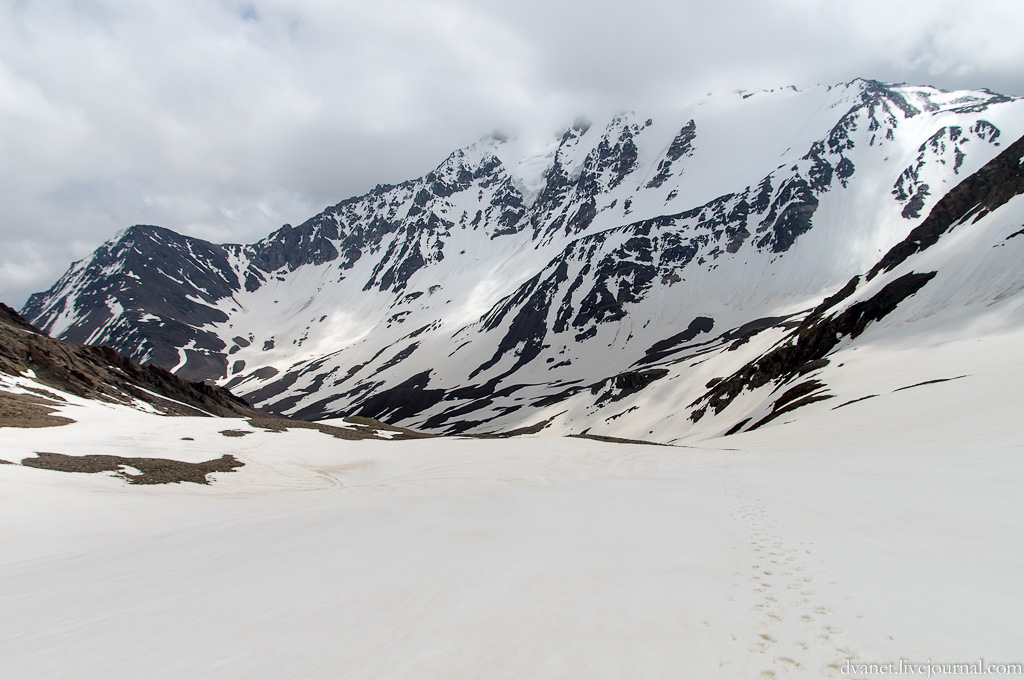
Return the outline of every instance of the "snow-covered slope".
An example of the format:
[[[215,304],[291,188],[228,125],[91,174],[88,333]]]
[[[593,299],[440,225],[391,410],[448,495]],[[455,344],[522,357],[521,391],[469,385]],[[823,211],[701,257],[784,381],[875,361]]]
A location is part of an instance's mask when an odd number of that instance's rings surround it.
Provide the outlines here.
[[[1016,388],[1005,380],[1011,369],[1024,365],[1008,338],[1019,337],[1024,325],[1024,137],[946,194],[905,238],[819,304],[780,323],[756,327],[704,342],[688,341],[670,349],[676,355],[650,362],[638,362],[636,371],[568,396],[540,413],[555,431],[576,431],[587,426],[591,433],[618,436],[651,436],[663,441],[695,440],[756,429],[783,420],[812,418],[814,413],[844,409],[835,423],[863,407],[863,399],[895,402],[894,417],[899,418],[907,409],[906,395],[892,396],[909,388],[939,389],[951,403],[962,401],[962,393],[972,394],[959,418],[966,428],[986,420],[975,407],[983,402],[996,420],[1013,420],[1002,404],[1013,403]],[[996,401],[978,396],[988,389],[1002,395]],[[603,402],[616,406],[602,409]]]
[[[254,245],[214,245],[154,227],[132,227],[71,268],[49,291],[33,296],[23,311],[33,322],[62,337],[105,343],[189,377],[218,379],[259,406],[309,420],[354,413],[439,432],[513,430],[526,427],[675,441],[749,428],[785,407],[823,395],[838,364],[808,369],[803,386],[783,400],[768,391],[795,376],[726,380],[812,322],[806,315],[856,276],[864,275],[926,219],[940,199],[1024,134],[1024,102],[986,92],[951,92],[857,80],[842,86],[714,96],[660,120],[625,113],[601,124],[578,123],[544,148],[524,151],[516,141],[490,137],[457,152],[425,177],[344,201],[295,228],[287,226]],[[996,307],[1012,326],[1022,238],[1005,240],[1019,225],[1019,204],[1011,199],[969,228],[944,232],[938,244],[870,280],[859,279],[837,310],[892,293],[902,273],[939,271],[912,299],[917,312],[888,310],[876,328],[952,327]],[[710,383],[717,380],[730,389],[728,404]]]
[[[690,447],[620,445],[576,438],[476,439],[457,437],[403,442],[345,441],[311,430],[266,431],[241,419],[167,418],[108,404],[69,402],[59,410],[76,423],[36,431],[0,427],[0,460],[35,462],[39,451],[83,460],[102,455],[127,462],[119,475],[58,472],[30,464],[0,465],[0,501],[4,546],[0,554],[0,675],[6,678],[157,679],[342,678],[388,680],[699,678],[875,678],[895,672],[860,670],[859,664],[913,663],[918,677],[956,674],[917,664],[992,664],[985,677],[1017,677],[1004,664],[1020,664],[1024,508],[1021,428],[1004,403],[1018,394],[1024,371],[1019,363],[989,375],[907,390]],[[152,457],[196,465],[230,456],[242,466],[209,474],[208,484],[134,484]],[[981,364],[1024,341],[1020,330],[973,353]],[[905,359],[889,353],[894,384],[908,377]]]

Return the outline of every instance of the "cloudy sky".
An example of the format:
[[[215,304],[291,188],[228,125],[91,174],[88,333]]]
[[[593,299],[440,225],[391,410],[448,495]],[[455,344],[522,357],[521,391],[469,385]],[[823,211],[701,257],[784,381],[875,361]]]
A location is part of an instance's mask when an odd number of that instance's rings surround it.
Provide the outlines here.
[[[251,242],[287,222],[298,224],[326,206],[375,186],[423,175],[452,151],[495,129],[554,130],[582,114],[593,117],[628,108],[643,111],[681,104],[707,92],[848,81],[858,76],[951,88],[986,88],[1024,96],[1024,3],[1014,0],[634,0],[629,3],[606,0],[174,0],[0,0],[0,300],[19,308],[29,293],[47,288],[70,264],[128,225],[156,224],[218,242]]]

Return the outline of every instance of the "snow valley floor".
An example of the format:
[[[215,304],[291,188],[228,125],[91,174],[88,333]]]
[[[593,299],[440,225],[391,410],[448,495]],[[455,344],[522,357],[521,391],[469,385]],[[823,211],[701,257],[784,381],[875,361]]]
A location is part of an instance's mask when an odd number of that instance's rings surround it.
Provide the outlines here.
[[[687,447],[616,444],[578,438],[342,440],[314,430],[267,431],[240,419],[160,417],[118,406],[72,401],[60,412],[78,422],[58,427],[0,430],[0,458],[16,463],[39,452],[204,461],[230,454],[245,465],[209,475],[210,484],[138,485],[110,473],[74,474],[13,464],[0,466],[0,676],[7,678],[285,678],[409,679],[874,677],[844,674],[844,662],[1022,662],[1024,530],[1024,439],[1017,428],[959,427],[949,418],[901,438],[867,424],[884,421],[893,401],[873,399],[835,411],[858,410],[843,421],[804,420]],[[917,388],[916,403],[928,403],[926,389],[949,395],[936,385]]]

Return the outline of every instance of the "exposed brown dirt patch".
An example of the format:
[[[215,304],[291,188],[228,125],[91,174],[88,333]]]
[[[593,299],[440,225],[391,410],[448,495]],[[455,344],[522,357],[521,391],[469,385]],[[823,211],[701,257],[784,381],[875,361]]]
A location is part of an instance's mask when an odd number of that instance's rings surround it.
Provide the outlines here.
[[[347,440],[378,439],[382,438],[375,431],[382,430],[396,433],[390,440],[426,438],[435,436],[384,424],[372,418],[354,416],[346,417],[345,421],[352,424],[353,428],[347,428],[272,416],[264,416],[247,419],[250,425],[268,430],[272,432],[283,432],[289,429],[314,429],[337,438]]]
[[[52,415],[56,408],[55,402],[35,395],[16,394],[5,391],[0,391],[0,427],[14,427],[27,428],[61,426],[75,422],[74,420],[63,416]]]
[[[568,437],[588,439],[606,443],[641,445],[660,446],[672,446],[671,444],[635,439],[629,439],[600,435],[582,433],[578,434],[569,434]]]
[[[230,472],[245,465],[229,454],[218,459],[196,463],[192,463],[168,459],[152,458],[130,458],[108,455],[95,455],[73,456],[63,454],[46,452],[37,452],[37,457],[23,459],[21,465],[42,469],[66,472],[89,473],[113,472],[119,477],[131,484],[161,484],[187,482],[199,484],[210,484],[207,475],[214,472]],[[141,474],[130,474],[121,469],[124,465],[138,470]]]

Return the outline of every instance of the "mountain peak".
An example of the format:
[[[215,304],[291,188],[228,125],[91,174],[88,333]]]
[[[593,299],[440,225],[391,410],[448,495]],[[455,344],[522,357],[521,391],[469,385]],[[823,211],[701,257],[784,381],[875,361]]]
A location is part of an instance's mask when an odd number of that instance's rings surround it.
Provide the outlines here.
[[[156,363],[189,378],[216,378],[261,406],[311,419],[343,414],[400,418],[405,425],[450,432],[521,426],[557,418],[561,407],[588,422],[670,376],[683,376],[685,358],[711,352],[724,367],[749,337],[780,338],[781,329],[871,267],[914,228],[948,191],[996,156],[1004,142],[1024,134],[1021,101],[984,92],[953,92],[860,79],[838,86],[731,94],[652,116],[627,111],[593,123],[583,120],[540,142],[504,134],[490,135],[453,152],[429,174],[341,201],[297,226],[285,225],[260,241],[244,246],[220,246],[152,226],[136,225],[75,266],[48,291],[31,297],[24,315],[46,330],[78,341],[109,343],[140,361]],[[714,414],[687,425],[705,432],[720,419]],[[624,417],[600,426],[608,431],[638,420]]]

